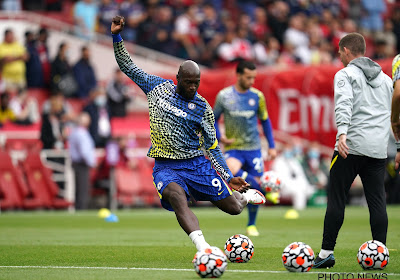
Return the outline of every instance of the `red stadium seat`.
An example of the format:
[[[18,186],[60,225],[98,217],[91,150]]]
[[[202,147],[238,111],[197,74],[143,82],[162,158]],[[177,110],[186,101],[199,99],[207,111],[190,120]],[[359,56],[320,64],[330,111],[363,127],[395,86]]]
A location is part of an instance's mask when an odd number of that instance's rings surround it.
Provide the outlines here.
[[[15,168],[12,163],[11,158],[6,152],[2,151],[0,153],[0,206],[2,210],[9,209],[15,209],[23,207],[23,195],[20,190],[27,190],[18,186],[18,177],[15,171]]]
[[[117,197],[118,202],[123,205],[129,206],[133,205],[142,206],[160,206],[159,197],[153,183],[152,170],[152,165],[145,160],[139,160],[138,167],[134,169],[132,169],[125,167],[115,167],[115,178]]]
[[[154,185],[152,173],[154,164],[153,162],[149,162],[149,158],[143,158],[139,160],[138,166],[141,178],[141,188],[140,195],[144,201],[146,203],[144,204],[155,206],[160,206],[159,197]]]
[[[0,151],[0,205],[3,210],[7,209],[28,208],[28,209],[37,208],[44,206],[41,202],[30,197],[30,192],[23,178],[24,178],[22,171],[18,167],[13,165],[10,155],[4,151]]]
[[[42,148],[42,142],[38,139],[7,139],[6,143],[5,144],[5,150],[8,151],[16,150],[19,151],[40,151]]]
[[[38,152],[34,152],[28,154],[23,164],[24,169],[27,179],[28,185],[32,194],[33,198],[41,201],[43,205],[47,208],[61,209],[66,208],[72,205],[72,203],[65,200],[65,199],[58,197],[59,189],[55,182],[51,178],[52,174],[50,169],[45,166],[42,161]]]
[[[139,171],[135,169],[133,170],[126,167],[115,167],[115,182],[116,186],[117,200],[123,205],[131,205],[139,198],[140,194],[140,175]]]

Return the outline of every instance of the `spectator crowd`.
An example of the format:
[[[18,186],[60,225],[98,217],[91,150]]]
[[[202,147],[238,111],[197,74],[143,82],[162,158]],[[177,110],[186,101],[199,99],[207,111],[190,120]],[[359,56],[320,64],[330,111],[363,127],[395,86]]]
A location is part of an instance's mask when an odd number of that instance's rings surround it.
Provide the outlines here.
[[[61,10],[66,2],[71,10],[68,14],[74,24],[75,35],[91,41],[99,33],[110,35],[109,24],[113,16],[118,14],[126,17],[126,25],[122,34],[124,40],[180,58],[193,60],[207,66],[218,67],[229,65],[241,59],[250,59],[261,65],[279,65],[290,66],[294,64],[317,65],[337,62],[338,41],[345,35],[351,32],[359,32],[367,39],[367,56],[376,59],[389,58],[400,52],[400,5],[392,0],[352,0],[348,1],[332,0],[236,0],[232,1],[224,0],[74,0],[65,1],[55,0],[46,5],[47,10]],[[15,11],[29,5],[23,1],[3,1],[2,8]],[[48,58],[47,65],[43,47],[38,49],[44,73],[50,70]],[[38,44],[45,42],[47,35],[43,30],[37,39]],[[48,80],[41,81],[35,77],[36,83],[49,83],[49,77],[45,75]]]
[[[233,1],[181,0],[149,0],[145,1],[135,0],[79,0],[74,7],[74,19],[80,36],[92,39],[95,31],[109,35],[109,23],[114,15],[119,14],[126,18],[126,26],[123,32],[123,39],[168,54],[186,59],[190,59],[211,67],[221,67],[241,59],[250,59],[261,65],[325,64],[334,62],[337,55],[339,41],[345,34],[356,31],[362,33],[367,39],[369,53],[367,55],[374,59],[388,58],[399,52],[400,20],[400,7],[388,0],[354,0],[350,1],[328,0],[293,0],[289,1],[259,0],[252,1],[240,0]]]

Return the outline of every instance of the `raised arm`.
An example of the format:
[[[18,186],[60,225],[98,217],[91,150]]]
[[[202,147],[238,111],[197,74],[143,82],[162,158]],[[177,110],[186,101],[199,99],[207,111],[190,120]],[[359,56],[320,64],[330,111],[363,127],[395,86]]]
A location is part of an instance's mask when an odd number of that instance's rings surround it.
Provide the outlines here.
[[[160,77],[153,75],[148,74],[137,66],[138,65],[134,64],[129,54],[124,45],[121,35],[119,34],[122,30],[125,24],[125,19],[121,16],[117,16],[113,18],[111,26],[111,31],[113,39],[113,44],[115,57],[120,69],[146,93],[146,94],[159,84],[165,82],[166,80]]]

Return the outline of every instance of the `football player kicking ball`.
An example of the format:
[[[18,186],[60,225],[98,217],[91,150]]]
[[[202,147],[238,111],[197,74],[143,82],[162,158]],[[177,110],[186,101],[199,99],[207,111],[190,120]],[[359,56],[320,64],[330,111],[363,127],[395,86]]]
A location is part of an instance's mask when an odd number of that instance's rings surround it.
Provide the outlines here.
[[[156,159],[153,171],[154,182],[161,200],[161,204],[164,208],[174,212],[181,227],[187,233],[199,251],[210,246],[206,241],[200,229],[198,220],[187,204],[191,194],[197,200],[203,200],[210,201],[224,212],[233,215],[240,214],[248,203],[257,204],[265,204],[265,197],[258,190],[249,190],[249,184],[242,178],[233,176],[224,159],[216,138],[216,132],[214,126],[214,115],[210,106],[204,98],[196,92],[200,83],[200,71],[198,65],[194,62],[189,60],[182,63],[176,76],[177,80],[177,86],[171,80],[167,80],[157,76],[148,74],[134,64],[125,47],[120,34],[124,25],[124,17],[117,16],[112,19],[111,30],[116,60],[121,70],[144,91],[147,97],[149,108],[151,139],[151,146],[147,155]],[[206,159],[201,148],[205,149],[209,160]]]

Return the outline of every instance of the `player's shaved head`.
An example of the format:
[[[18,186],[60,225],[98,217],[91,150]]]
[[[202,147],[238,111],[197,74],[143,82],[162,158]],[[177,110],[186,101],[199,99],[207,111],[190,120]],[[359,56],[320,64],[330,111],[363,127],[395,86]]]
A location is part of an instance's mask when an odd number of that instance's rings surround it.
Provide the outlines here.
[[[191,60],[186,60],[180,65],[178,73],[176,76],[177,80],[177,93],[187,99],[193,99],[199,86],[200,82],[200,69],[197,63]]]
[[[186,74],[193,75],[200,75],[200,69],[197,63],[191,60],[186,60],[181,64],[179,68],[178,75]]]

